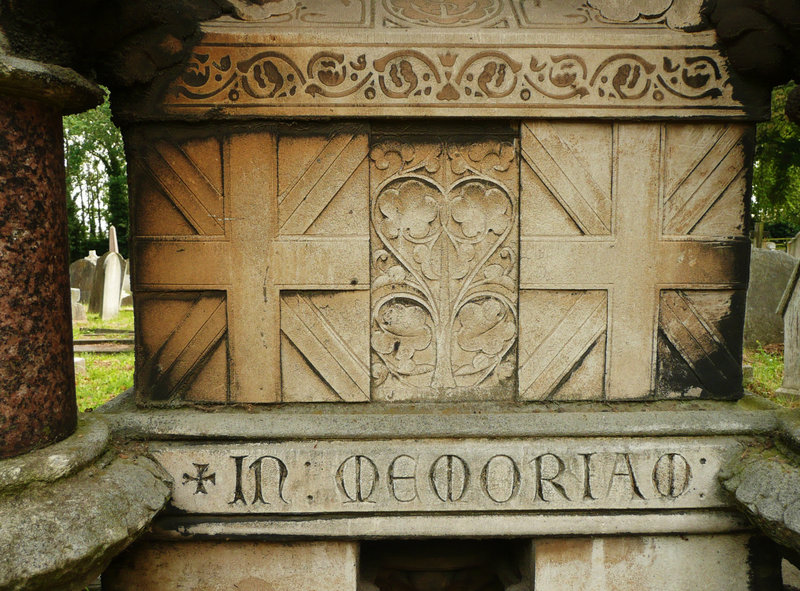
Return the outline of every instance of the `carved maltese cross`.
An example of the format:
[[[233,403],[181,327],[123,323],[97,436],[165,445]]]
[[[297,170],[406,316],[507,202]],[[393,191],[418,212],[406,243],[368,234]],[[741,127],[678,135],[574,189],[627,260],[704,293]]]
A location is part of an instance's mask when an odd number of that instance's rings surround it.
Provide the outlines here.
[[[196,476],[191,476],[187,473],[183,474],[183,485],[193,481],[196,485],[196,489],[194,494],[208,494],[205,482],[215,485],[216,473],[206,474],[209,466],[208,464],[203,464],[193,463],[196,470]]]

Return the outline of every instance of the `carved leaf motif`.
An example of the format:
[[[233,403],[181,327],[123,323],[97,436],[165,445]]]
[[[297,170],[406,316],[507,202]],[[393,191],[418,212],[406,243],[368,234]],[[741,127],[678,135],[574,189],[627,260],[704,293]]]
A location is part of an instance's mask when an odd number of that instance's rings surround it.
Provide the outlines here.
[[[372,332],[372,347],[383,359],[391,373],[408,376],[429,372],[434,368],[430,365],[418,364],[414,359],[415,354],[428,348],[432,340],[432,332],[429,322],[429,317],[423,308],[406,300],[395,300],[382,305],[376,318],[378,329]]]
[[[641,17],[655,17],[664,14],[670,7],[673,3],[673,0],[637,0],[635,3],[628,0],[589,0],[588,4],[595,8],[601,13],[603,17],[611,21],[622,22],[631,22],[636,20]]]
[[[381,143],[370,150],[370,156],[378,170],[385,171],[389,176],[404,171],[409,171],[421,169],[433,174],[439,170],[439,157],[441,153],[441,146],[434,144],[419,148],[406,143],[389,141]]]
[[[515,159],[516,151],[513,144],[509,142],[487,142],[474,143],[465,150],[460,145],[449,145],[447,151],[450,161],[451,169],[455,174],[460,175],[471,171],[481,174],[490,174],[494,172],[505,172],[509,170]]]
[[[482,300],[469,302],[459,311],[457,318],[461,325],[457,332],[458,343],[464,350],[469,351],[479,352],[490,357],[496,357],[505,351],[516,337],[516,328],[513,315],[504,303],[494,298],[486,298]]]

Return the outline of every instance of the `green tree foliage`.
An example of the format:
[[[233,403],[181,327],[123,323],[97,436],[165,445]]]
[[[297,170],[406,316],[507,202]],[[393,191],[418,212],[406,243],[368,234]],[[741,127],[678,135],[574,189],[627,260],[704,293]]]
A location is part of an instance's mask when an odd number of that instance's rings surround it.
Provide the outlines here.
[[[772,102],[772,118],[767,122],[759,124],[757,129],[753,183],[753,195],[752,213],[755,221],[763,221],[768,234],[774,237],[787,237],[800,230],[800,128],[788,120],[785,114],[787,95],[797,84],[792,83],[774,88]]]
[[[74,260],[84,257],[90,249],[97,250],[99,254],[107,251],[108,225],[116,226],[121,255],[127,258],[128,214],[127,171],[122,137],[117,127],[112,123],[110,106],[107,99],[102,105],[93,110],[64,118],[64,128],[68,206],[68,225],[70,234],[70,258]]]

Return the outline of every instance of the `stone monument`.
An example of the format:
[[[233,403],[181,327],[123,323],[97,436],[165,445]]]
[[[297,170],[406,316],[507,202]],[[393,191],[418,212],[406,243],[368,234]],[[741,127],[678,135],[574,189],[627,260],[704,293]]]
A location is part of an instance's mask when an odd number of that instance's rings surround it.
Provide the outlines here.
[[[235,0],[233,14],[202,23],[202,38],[177,76],[160,80],[148,91],[114,98],[130,155],[132,286],[137,309],[135,402],[121,400],[105,413],[117,432],[142,441],[175,483],[170,507],[156,522],[151,534],[118,557],[103,577],[110,590],[204,589],[419,590],[455,588],[460,580],[488,590],[626,589],[772,590],[778,562],[726,495],[716,474],[763,426],[763,414],[742,409],[741,347],[750,250],[746,217],[754,121],[767,115],[768,96],[733,74],[701,17],[701,0],[616,2],[609,0],[539,1],[323,0],[246,3]]]
[[[777,393],[800,397],[800,263],[799,261],[787,286],[777,311],[783,317],[785,325],[784,336],[784,373],[782,387],[778,389]]]

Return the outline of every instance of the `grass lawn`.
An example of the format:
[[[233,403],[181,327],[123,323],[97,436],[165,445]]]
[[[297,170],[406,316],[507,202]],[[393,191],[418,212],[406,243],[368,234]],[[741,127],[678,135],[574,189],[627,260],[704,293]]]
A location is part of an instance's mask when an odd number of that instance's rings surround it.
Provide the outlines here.
[[[88,320],[86,324],[78,326],[73,325],[73,339],[77,339],[83,336],[97,336],[94,332],[98,330],[109,331],[120,331],[125,332],[134,330],[134,320],[133,309],[128,308],[121,310],[119,315],[113,319],[109,320],[101,320],[98,314],[87,314]]]
[[[86,359],[87,374],[81,375],[76,375],[76,390],[79,412],[94,408],[108,401],[133,385],[134,353],[132,352],[108,354],[85,353],[79,354]]]
[[[771,345],[754,349],[744,349],[744,362],[753,366],[753,377],[745,382],[745,389],[785,407],[792,408],[800,408],[800,400],[774,394],[776,390],[782,383],[784,363],[782,346]]]
[[[76,356],[83,357],[86,361],[87,373],[83,375],[76,375],[76,391],[79,412],[92,409],[108,401],[133,385],[134,353],[131,351],[111,354],[85,353],[77,353]],[[107,333],[110,331],[132,331],[134,327],[133,309],[123,309],[117,317],[103,322],[97,314],[88,314],[88,324],[73,328],[73,338],[100,336],[96,331],[103,330],[102,336],[119,336]]]

